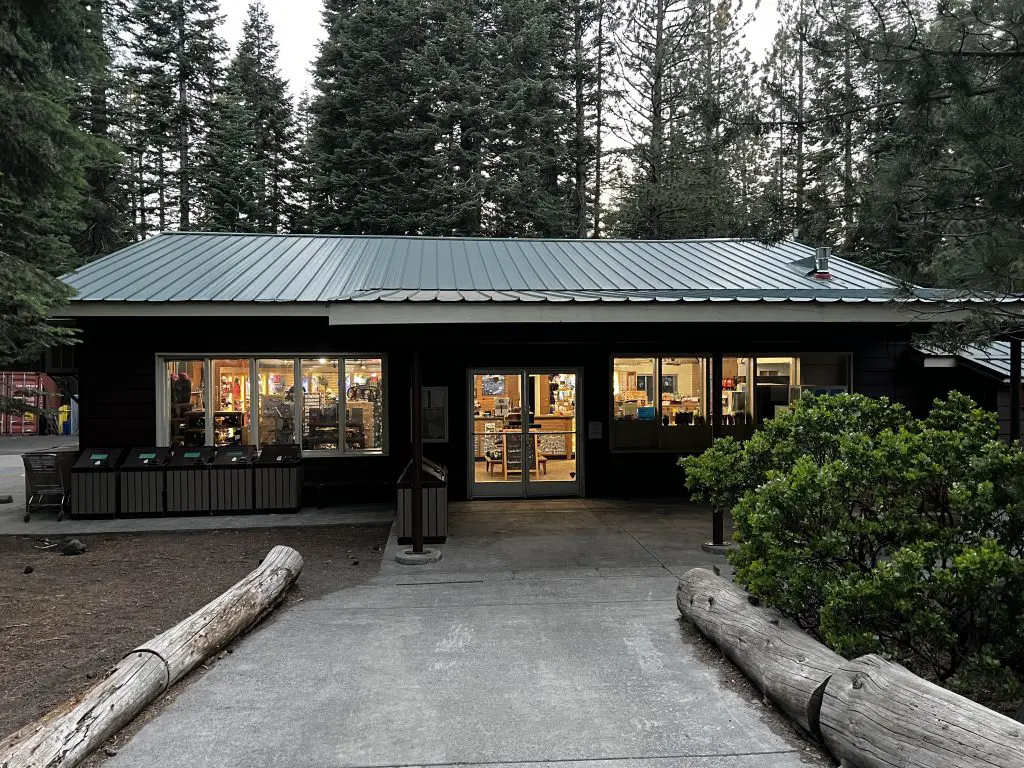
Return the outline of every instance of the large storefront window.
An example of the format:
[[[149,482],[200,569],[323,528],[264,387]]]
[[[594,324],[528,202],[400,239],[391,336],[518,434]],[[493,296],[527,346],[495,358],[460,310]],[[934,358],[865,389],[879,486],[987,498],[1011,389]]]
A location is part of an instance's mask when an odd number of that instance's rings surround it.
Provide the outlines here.
[[[304,451],[327,453],[383,453],[386,449],[384,360],[380,358],[344,358],[324,356],[301,357],[164,359],[160,362],[167,375],[161,391],[161,420],[158,437],[162,444],[173,446],[224,446],[250,444],[266,445],[299,443]]]
[[[712,419],[712,359],[708,356],[685,357],[615,357],[612,368],[613,409],[611,429],[611,448],[621,450],[669,450],[692,453],[709,447],[716,431]],[[838,394],[850,391],[850,360],[847,354],[806,354],[799,356],[722,356],[721,421],[716,434],[744,439],[752,435],[756,425],[781,413],[806,391],[822,394]]]

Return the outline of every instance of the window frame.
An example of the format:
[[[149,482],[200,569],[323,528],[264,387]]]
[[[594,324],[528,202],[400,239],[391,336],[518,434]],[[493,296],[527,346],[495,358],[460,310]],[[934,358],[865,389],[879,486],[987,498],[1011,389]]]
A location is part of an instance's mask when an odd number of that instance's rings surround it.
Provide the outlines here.
[[[305,395],[301,386],[302,361],[323,358],[337,361],[339,372],[339,432],[337,449],[302,450],[302,456],[313,458],[346,458],[388,456],[390,451],[390,404],[388,355],[381,353],[325,353],[321,352],[273,353],[160,353],[155,354],[154,372],[156,379],[156,445],[169,448],[170,434],[168,419],[170,396],[170,385],[167,373],[167,363],[174,361],[201,361],[204,369],[205,447],[212,447],[214,434],[212,386],[211,379],[212,361],[216,359],[248,360],[250,373],[249,382],[250,391],[249,408],[246,413],[251,428],[252,442],[257,448],[260,444],[259,421],[260,406],[258,382],[258,360],[291,360],[295,394],[293,405],[293,443],[302,446],[302,419]],[[381,363],[382,394],[383,400],[381,411],[381,447],[368,449],[353,449],[345,447],[343,417],[347,407],[348,395],[344,387],[344,372],[346,360],[364,360],[380,359]]]

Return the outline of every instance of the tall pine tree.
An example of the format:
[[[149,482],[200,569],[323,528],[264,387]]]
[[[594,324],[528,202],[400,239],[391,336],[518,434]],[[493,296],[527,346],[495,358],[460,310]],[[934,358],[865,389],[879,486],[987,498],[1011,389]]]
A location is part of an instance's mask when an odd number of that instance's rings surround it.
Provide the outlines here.
[[[202,225],[208,229],[234,231],[277,232],[287,227],[290,217],[292,167],[296,158],[296,140],[293,110],[287,91],[287,85],[278,72],[278,46],[265,8],[261,2],[253,2],[249,7],[238,48],[227,72],[226,87],[214,106],[199,167],[202,184],[196,192],[202,208]]]
[[[174,226],[188,230],[192,225],[197,157],[210,125],[212,112],[222,81],[225,46],[217,31],[221,19],[218,0],[137,0],[132,13],[133,37],[131,51],[132,63],[128,73],[135,90],[131,97],[133,134],[130,141],[135,158],[137,211],[140,232],[143,236],[154,228],[165,229]]]
[[[102,49],[94,43],[88,12],[78,0],[56,0],[42,5],[34,0],[9,0],[0,21],[0,166],[0,364],[30,359],[67,334],[46,324],[49,313],[67,298],[67,290],[55,278],[78,262],[72,240],[82,227],[85,158],[90,150],[91,138],[72,123],[70,111],[84,85],[92,80],[102,63]]]

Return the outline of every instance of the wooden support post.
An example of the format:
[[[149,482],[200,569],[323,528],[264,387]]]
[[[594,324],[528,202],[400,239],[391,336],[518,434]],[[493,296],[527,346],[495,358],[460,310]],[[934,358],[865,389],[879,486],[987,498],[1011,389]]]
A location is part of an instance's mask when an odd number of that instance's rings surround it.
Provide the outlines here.
[[[720,352],[715,352],[712,361],[711,404],[712,434],[713,440],[717,440],[722,435],[723,419],[723,384],[724,372],[723,357]],[[724,537],[724,511],[716,508],[713,512],[713,527],[711,544],[716,547],[725,546]]]
[[[1010,393],[1009,436],[1011,444],[1019,444],[1021,436],[1021,401],[1022,355],[1021,340],[1014,336],[1010,341]]]
[[[424,553],[423,506],[423,454],[422,431],[422,376],[420,354],[417,349],[413,352],[412,373],[412,450],[413,478],[411,508],[412,519],[411,526],[413,553]]]

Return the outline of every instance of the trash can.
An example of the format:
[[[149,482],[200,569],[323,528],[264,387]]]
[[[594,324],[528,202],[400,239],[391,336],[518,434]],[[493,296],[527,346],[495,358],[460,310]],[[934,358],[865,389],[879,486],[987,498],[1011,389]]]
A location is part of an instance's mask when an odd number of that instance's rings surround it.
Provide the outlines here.
[[[71,489],[71,514],[72,518],[95,517],[114,517],[118,511],[118,465],[123,449],[91,449],[83,452],[70,471]]]
[[[166,498],[166,514],[173,515],[210,514],[210,465],[214,455],[213,449],[208,447],[176,447],[171,452],[165,468]]]
[[[302,456],[301,449],[297,444],[289,445],[268,445],[263,448],[256,462],[254,471],[255,481],[255,507],[257,512],[298,512],[301,505],[302,475]]]
[[[165,507],[165,477],[164,466],[168,457],[169,449],[154,447],[132,448],[120,468],[120,516],[163,516]]]
[[[218,449],[211,466],[210,477],[210,488],[211,510],[214,514],[224,514],[254,512],[253,463],[256,457],[256,449],[252,446],[230,446]]]
[[[424,543],[445,543],[447,536],[447,481],[448,473],[446,468],[424,457],[422,467],[423,521]],[[412,513],[413,465],[410,460],[398,481],[397,502],[400,525],[398,537],[398,544],[412,544]]]

